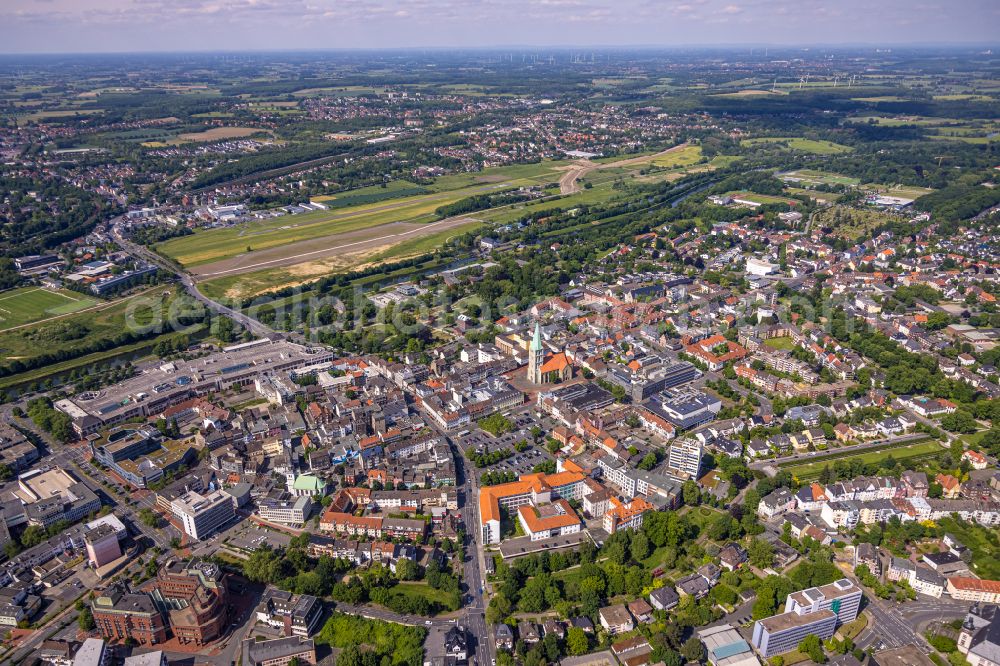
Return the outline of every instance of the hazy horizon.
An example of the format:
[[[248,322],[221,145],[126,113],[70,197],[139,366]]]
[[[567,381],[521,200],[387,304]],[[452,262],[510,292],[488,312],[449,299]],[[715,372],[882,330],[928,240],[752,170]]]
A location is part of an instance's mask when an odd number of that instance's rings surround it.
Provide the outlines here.
[[[0,51],[7,55],[88,53],[258,51],[503,48],[627,48],[779,46],[968,46],[996,44],[1000,24],[1000,4],[994,0],[917,1],[731,0],[419,0],[372,2],[368,0],[6,0],[0,8]]]

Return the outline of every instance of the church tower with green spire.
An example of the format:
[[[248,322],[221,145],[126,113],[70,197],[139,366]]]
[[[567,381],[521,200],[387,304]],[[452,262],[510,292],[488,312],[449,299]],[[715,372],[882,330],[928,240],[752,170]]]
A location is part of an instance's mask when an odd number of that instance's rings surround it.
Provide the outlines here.
[[[541,339],[540,325],[536,322],[534,333],[529,349],[528,362],[528,371],[527,375],[530,382],[537,384],[543,383],[541,369],[544,364],[544,357],[545,353]]]

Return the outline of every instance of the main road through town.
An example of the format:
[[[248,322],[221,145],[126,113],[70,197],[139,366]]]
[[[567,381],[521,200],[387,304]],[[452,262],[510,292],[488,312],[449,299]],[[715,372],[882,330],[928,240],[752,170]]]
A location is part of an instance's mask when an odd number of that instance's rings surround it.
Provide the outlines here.
[[[219,314],[230,318],[258,337],[263,337],[275,334],[274,330],[257,320],[207,297],[198,290],[191,275],[177,267],[160,256],[146,248],[133,242],[125,237],[114,219],[112,225],[113,233],[117,242],[127,251],[134,256],[157,266],[163,270],[176,276],[187,293],[210,310]]]
[[[492,632],[485,618],[486,606],[488,602],[484,569],[485,555],[482,542],[482,532],[479,522],[479,510],[478,506],[479,484],[474,471],[467,470],[464,455],[453,443],[451,447],[456,464],[456,473],[459,479],[458,492],[460,509],[466,532],[463,570],[466,592],[463,598],[466,602],[465,624],[470,636],[473,640],[475,657],[473,666],[491,666],[495,658],[495,645]]]

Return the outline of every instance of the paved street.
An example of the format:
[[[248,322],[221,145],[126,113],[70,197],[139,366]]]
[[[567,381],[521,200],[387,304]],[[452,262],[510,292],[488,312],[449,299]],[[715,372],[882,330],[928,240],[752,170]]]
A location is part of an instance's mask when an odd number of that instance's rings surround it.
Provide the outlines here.
[[[485,610],[488,602],[485,593],[485,576],[482,572],[484,565],[478,503],[479,485],[477,475],[472,469],[467,469],[464,456],[452,445],[453,454],[456,461],[456,472],[460,481],[458,489],[460,500],[464,499],[464,504],[460,505],[467,534],[465,543],[466,557],[463,567],[467,594],[471,596],[471,602],[466,605],[465,623],[474,644],[475,661],[479,666],[490,665],[495,658],[495,644],[485,618]]]
[[[954,601],[947,597],[936,599],[920,595],[916,600],[899,604],[883,600],[866,593],[867,605],[866,609],[871,618],[869,625],[855,642],[864,649],[881,643],[890,649],[907,645],[916,645],[926,649],[930,649],[923,634],[928,623],[935,621],[948,621],[966,616],[970,603]]]
[[[133,243],[118,232],[118,228],[114,223],[118,220],[112,220],[116,241],[130,253],[134,256],[156,265],[165,271],[175,274],[188,294],[214,312],[229,317],[257,336],[262,337],[275,334],[274,330],[257,320],[206,297],[198,290],[192,277],[186,272],[179,270],[161,257],[143,246]]]

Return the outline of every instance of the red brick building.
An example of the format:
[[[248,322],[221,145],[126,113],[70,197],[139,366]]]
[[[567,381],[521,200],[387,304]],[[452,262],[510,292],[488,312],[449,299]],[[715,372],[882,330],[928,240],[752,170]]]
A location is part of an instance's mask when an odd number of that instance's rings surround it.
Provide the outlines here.
[[[160,572],[157,578],[147,583],[139,591],[130,591],[122,587],[115,587],[93,600],[91,607],[97,627],[107,639],[123,641],[129,637],[141,645],[155,645],[166,641],[171,635],[184,643],[192,643],[199,646],[213,642],[224,635],[228,618],[229,599],[225,575],[217,565],[208,562],[194,561],[188,562],[170,561]]]
[[[148,594],[132,593],[121,587],[114,587],[94,599],[91,607],[96,627],[106,639],[123,641],[129,637],[142,646],[151,646],[165,642],[168,637],[167,629],[164,617]]]

